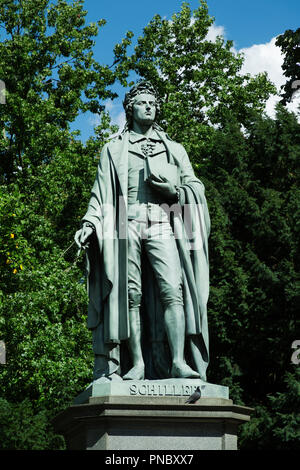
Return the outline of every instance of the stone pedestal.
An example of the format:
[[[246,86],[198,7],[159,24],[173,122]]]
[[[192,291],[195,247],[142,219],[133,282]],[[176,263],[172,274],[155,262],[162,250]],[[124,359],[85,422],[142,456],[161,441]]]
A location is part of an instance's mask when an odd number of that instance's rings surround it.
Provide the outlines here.
[[[130,397],[136,396],[145,397],[184,397],[188,398],[196,389],[199,386],[201,390],[201,396],[208,398],[229,398],[229,388],[225,386],[213,384],[205,382],[200,379],[182,379],[178,378],[174,379],[146,380],[137,380],[139,381],[130,380],[112,381],[106,378],[102,378],[92,382],[86,389],[75,398],[74,404],[79,404],[88,403],[90,398],[99,397],[115,396]]]
[[[54,425],[57,432],[64,435],[66,440],[68,449],[101,450],[192,450],[237,450],[237,433],[238,425],[249,420],[252,409],[235,405],[229,398],[207,397],[201,397],[196,404],[185,404],[186,396],[145,396],[122,396],[118,395],[100,396],[89,396],[88,402],[71,406],[55,418]]]

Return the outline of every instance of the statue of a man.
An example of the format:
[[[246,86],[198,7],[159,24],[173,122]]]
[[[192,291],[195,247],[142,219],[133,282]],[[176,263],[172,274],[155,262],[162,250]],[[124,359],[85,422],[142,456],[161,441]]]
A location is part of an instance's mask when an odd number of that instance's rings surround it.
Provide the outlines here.
[[[87,212],[82,221],[82,228],[74,236],[78,246],[87,246],[89,304],[88,315],[88,327],[93,331],[93,348],[95,355],[94,380],[103,377],[110,380],[142,380],[146,378],[200,378],[206,381],[206,370],[208,363],[208,335],[206,307],[209,287],[207,238],[209,234],[210,223],[203,185],[195,175],[183,146],[173,141],[155,122],[160,106],[160,99],[150,82],[137,83],[126,95],[124,102],[127,122],[123,132],[104,146],[101,157]],[[122,354],[127,355],[127,367],[122,371]]]

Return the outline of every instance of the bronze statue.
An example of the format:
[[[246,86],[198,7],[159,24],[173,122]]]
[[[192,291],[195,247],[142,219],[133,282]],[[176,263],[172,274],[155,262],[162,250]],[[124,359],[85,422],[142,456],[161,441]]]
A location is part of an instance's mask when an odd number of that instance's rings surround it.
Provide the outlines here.
[[[104,146],[86,215],[82,218],[82,227],[74,236],[79,247],[87,246],[89,306],[88,311],[88,327],[93,331],[93,348],[95,355],[94,379],[113,380],[133,380],[175,378],[200,378],[206,381],[206,370],[209,359],[208,347],[207,304],[209,287],[208,240],[210,224],[203,184],[195,175],[188,157],[182,145],[173,141],[155,122],[160,109],[160,100],[151,83],[143,81],[134,86],[126,95],[124,102],[127,122],[122,134],[114,138]]]

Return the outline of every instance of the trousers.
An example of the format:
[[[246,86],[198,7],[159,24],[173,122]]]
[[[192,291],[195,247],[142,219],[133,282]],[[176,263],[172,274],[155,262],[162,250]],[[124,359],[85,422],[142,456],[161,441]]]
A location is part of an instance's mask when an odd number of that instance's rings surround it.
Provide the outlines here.
[[[169,221],[165,220],[160,222],[142,221],[134,219],[128,221],[128,284],[129,308],[139,308],[141,303],[142,289],[142,253],[144,251],[154,272],[155,278],[159,288],[160,299],[164,308],[172,304],[178,304],[183,305],[182,290],[182,274],[179,256],[174,235]]]

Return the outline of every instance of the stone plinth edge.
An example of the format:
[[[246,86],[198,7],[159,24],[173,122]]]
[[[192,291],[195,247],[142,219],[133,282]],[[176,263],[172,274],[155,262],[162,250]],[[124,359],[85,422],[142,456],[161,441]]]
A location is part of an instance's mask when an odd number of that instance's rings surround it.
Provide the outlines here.
[[[69,449],[122,450],[214,450],[237,450],[237,430],[239,425],[250,420],[252,409],[248,407],[234,405],[231,399],[217,398],[200,398],[196,404],[185,404],[186,397],[171,397],[108,396],[104,397],[90,397],[89,403],[71,406],[55,418],[54,425],[56,432],[64,435]]]

